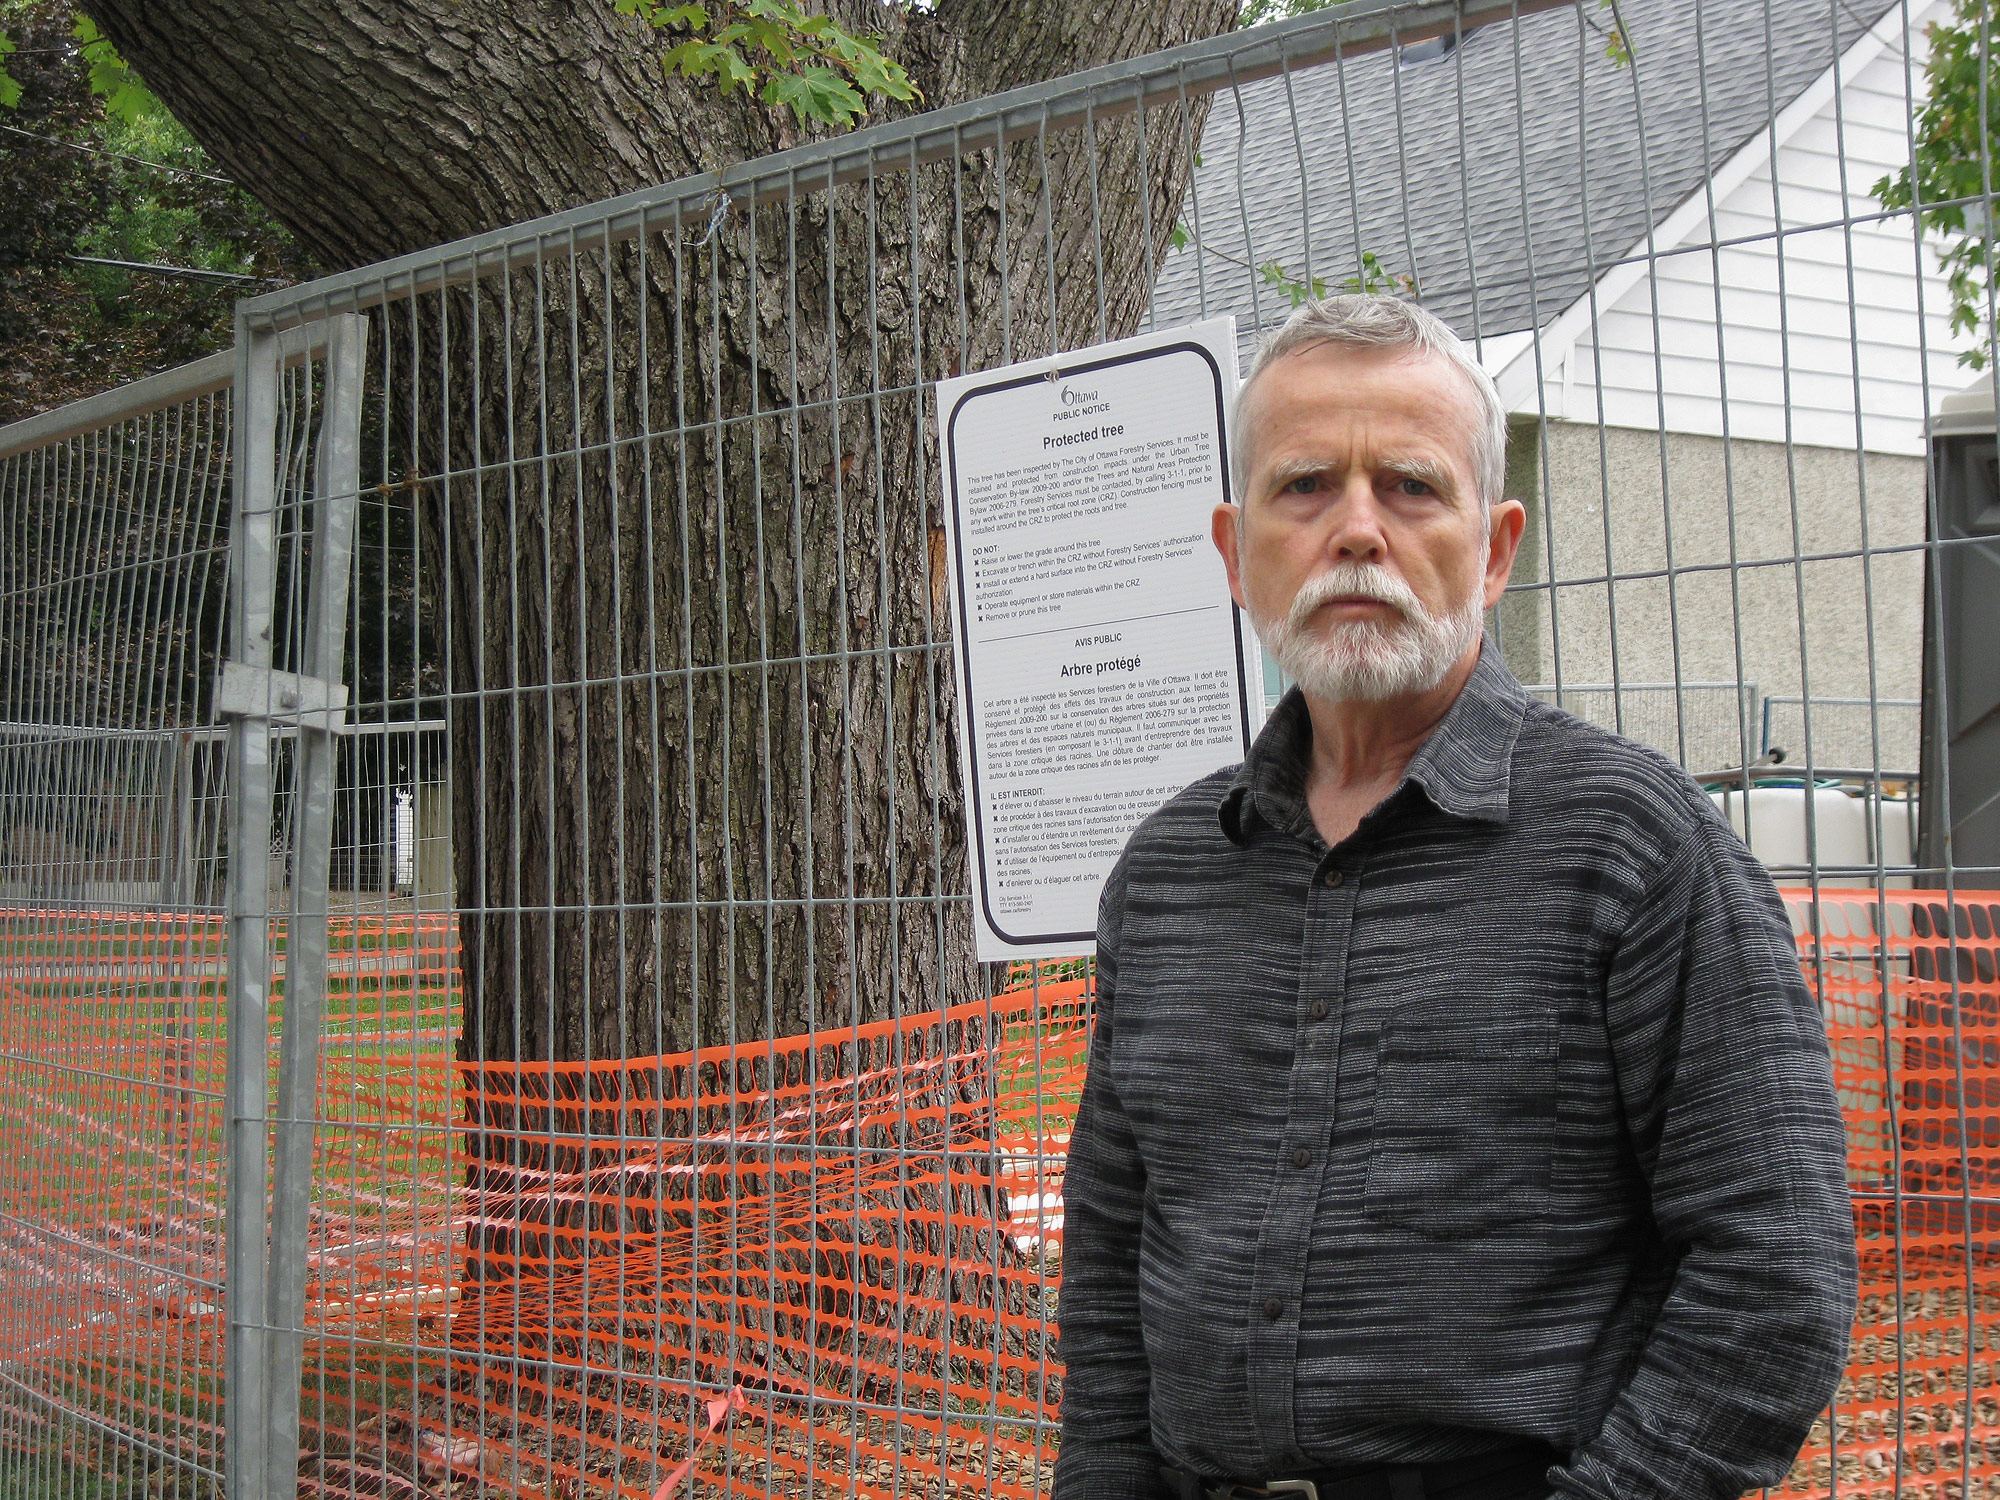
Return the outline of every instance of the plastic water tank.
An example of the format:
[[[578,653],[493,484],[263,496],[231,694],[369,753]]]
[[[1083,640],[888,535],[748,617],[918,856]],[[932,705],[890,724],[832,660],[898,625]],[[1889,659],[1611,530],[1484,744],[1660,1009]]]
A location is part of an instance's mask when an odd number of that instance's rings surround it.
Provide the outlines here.
[[[1912,863],[1909,805],[1899,800],[1864,798],[1835,787],[1808,788],[1794,785],[1711,792],[1710,796],[1739,835],[1781,885],[1806,885],[1815,864],[1821,872],[1844,868],[1851,873],[1830,877],[1838,885],[1860,885],[1876,861],[1874,822],[1879,805],[1883,864],[1891,868]],[[1909,886],[1908,877],[1889,877],[1886,884],[1894,889]]]

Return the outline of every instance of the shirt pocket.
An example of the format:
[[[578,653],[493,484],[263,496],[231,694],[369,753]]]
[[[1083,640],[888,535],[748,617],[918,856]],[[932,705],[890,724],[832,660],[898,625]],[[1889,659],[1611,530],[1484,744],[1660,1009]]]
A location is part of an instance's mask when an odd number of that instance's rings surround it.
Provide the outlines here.
[[[1464,1236],[1547,1215],[1557,1116],[1558,1029],[1555,1017],[1509,1015],[1428,998],[1402,1007],[1387,1017],[1378,1044],[1374,1114],[1365,1201],[1370,1217],[1436,1236]]]

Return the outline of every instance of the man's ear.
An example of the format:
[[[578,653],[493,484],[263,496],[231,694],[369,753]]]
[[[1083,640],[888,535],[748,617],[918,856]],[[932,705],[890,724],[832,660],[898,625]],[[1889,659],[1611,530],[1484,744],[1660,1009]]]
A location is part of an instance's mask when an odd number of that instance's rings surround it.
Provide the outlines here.
[[[1232,597],[1240,607],[1248,608],[1241,579],[1240,532],[1240,509],[1236,504],[1225,501],[1216,505],[1212,514],[1211,533],[1214,544],[1223,559]]]
[[[1506,499],[1492,506],[1484,585],[1484,605],[1489,609],[1496,605],[1506,588],[1525,527],[1525,508],[1518,500]]]

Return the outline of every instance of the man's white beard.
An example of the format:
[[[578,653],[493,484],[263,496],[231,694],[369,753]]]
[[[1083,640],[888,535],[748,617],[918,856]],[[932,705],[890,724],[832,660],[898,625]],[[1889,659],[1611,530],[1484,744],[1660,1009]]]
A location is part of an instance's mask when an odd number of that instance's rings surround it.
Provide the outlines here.
[[[1254,629],[1284,671],[1310,695],[1326,701],[1384,701],[1426,692],[1437,686],[1482,634],[1482,591],[1475,584],[1456,608],[1442,615],[1430,615],[1406,583],[1378,565],[1347,562],[1335,564],[1302,585],[1286,616],[1267,619],[1252,611]],[[1310,629],[1311,615],[1329,600],[1343,596],[1362,596],[1381,601],[1397,611],[1396,619],[1332,620],[1319,631]]]

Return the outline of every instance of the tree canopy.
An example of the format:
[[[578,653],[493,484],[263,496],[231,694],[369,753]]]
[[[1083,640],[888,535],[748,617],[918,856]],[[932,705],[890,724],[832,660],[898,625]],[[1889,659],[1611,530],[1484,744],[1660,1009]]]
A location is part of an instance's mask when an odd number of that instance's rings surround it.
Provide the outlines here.
[[[13,420],[210,353],[231,341],[234,298],[311,275],[312,266],[260,205],[217,172],[211,159],[68,0],[5,0],[0,5],[0,344],[0,422]]]
[[[1990,358],[1993,329],[1995,231],[1992,195],[2000,174],[1995,155],[2000,142],[2000,79],[1996,79],[1992,50],[1994,20],[1990,0],[1956,0],[1951,21],[1932,25],[1924,76],[1927,98],[1917,116],[1912,163],[1875,184],[1874,195],[1890,210],[1917,210],[1922,226],[1943,241],[1937,252],[1952,297],[1952,328],[1975,336],[1975,344],[1960,357],[1963,364],[1982,369]]]

